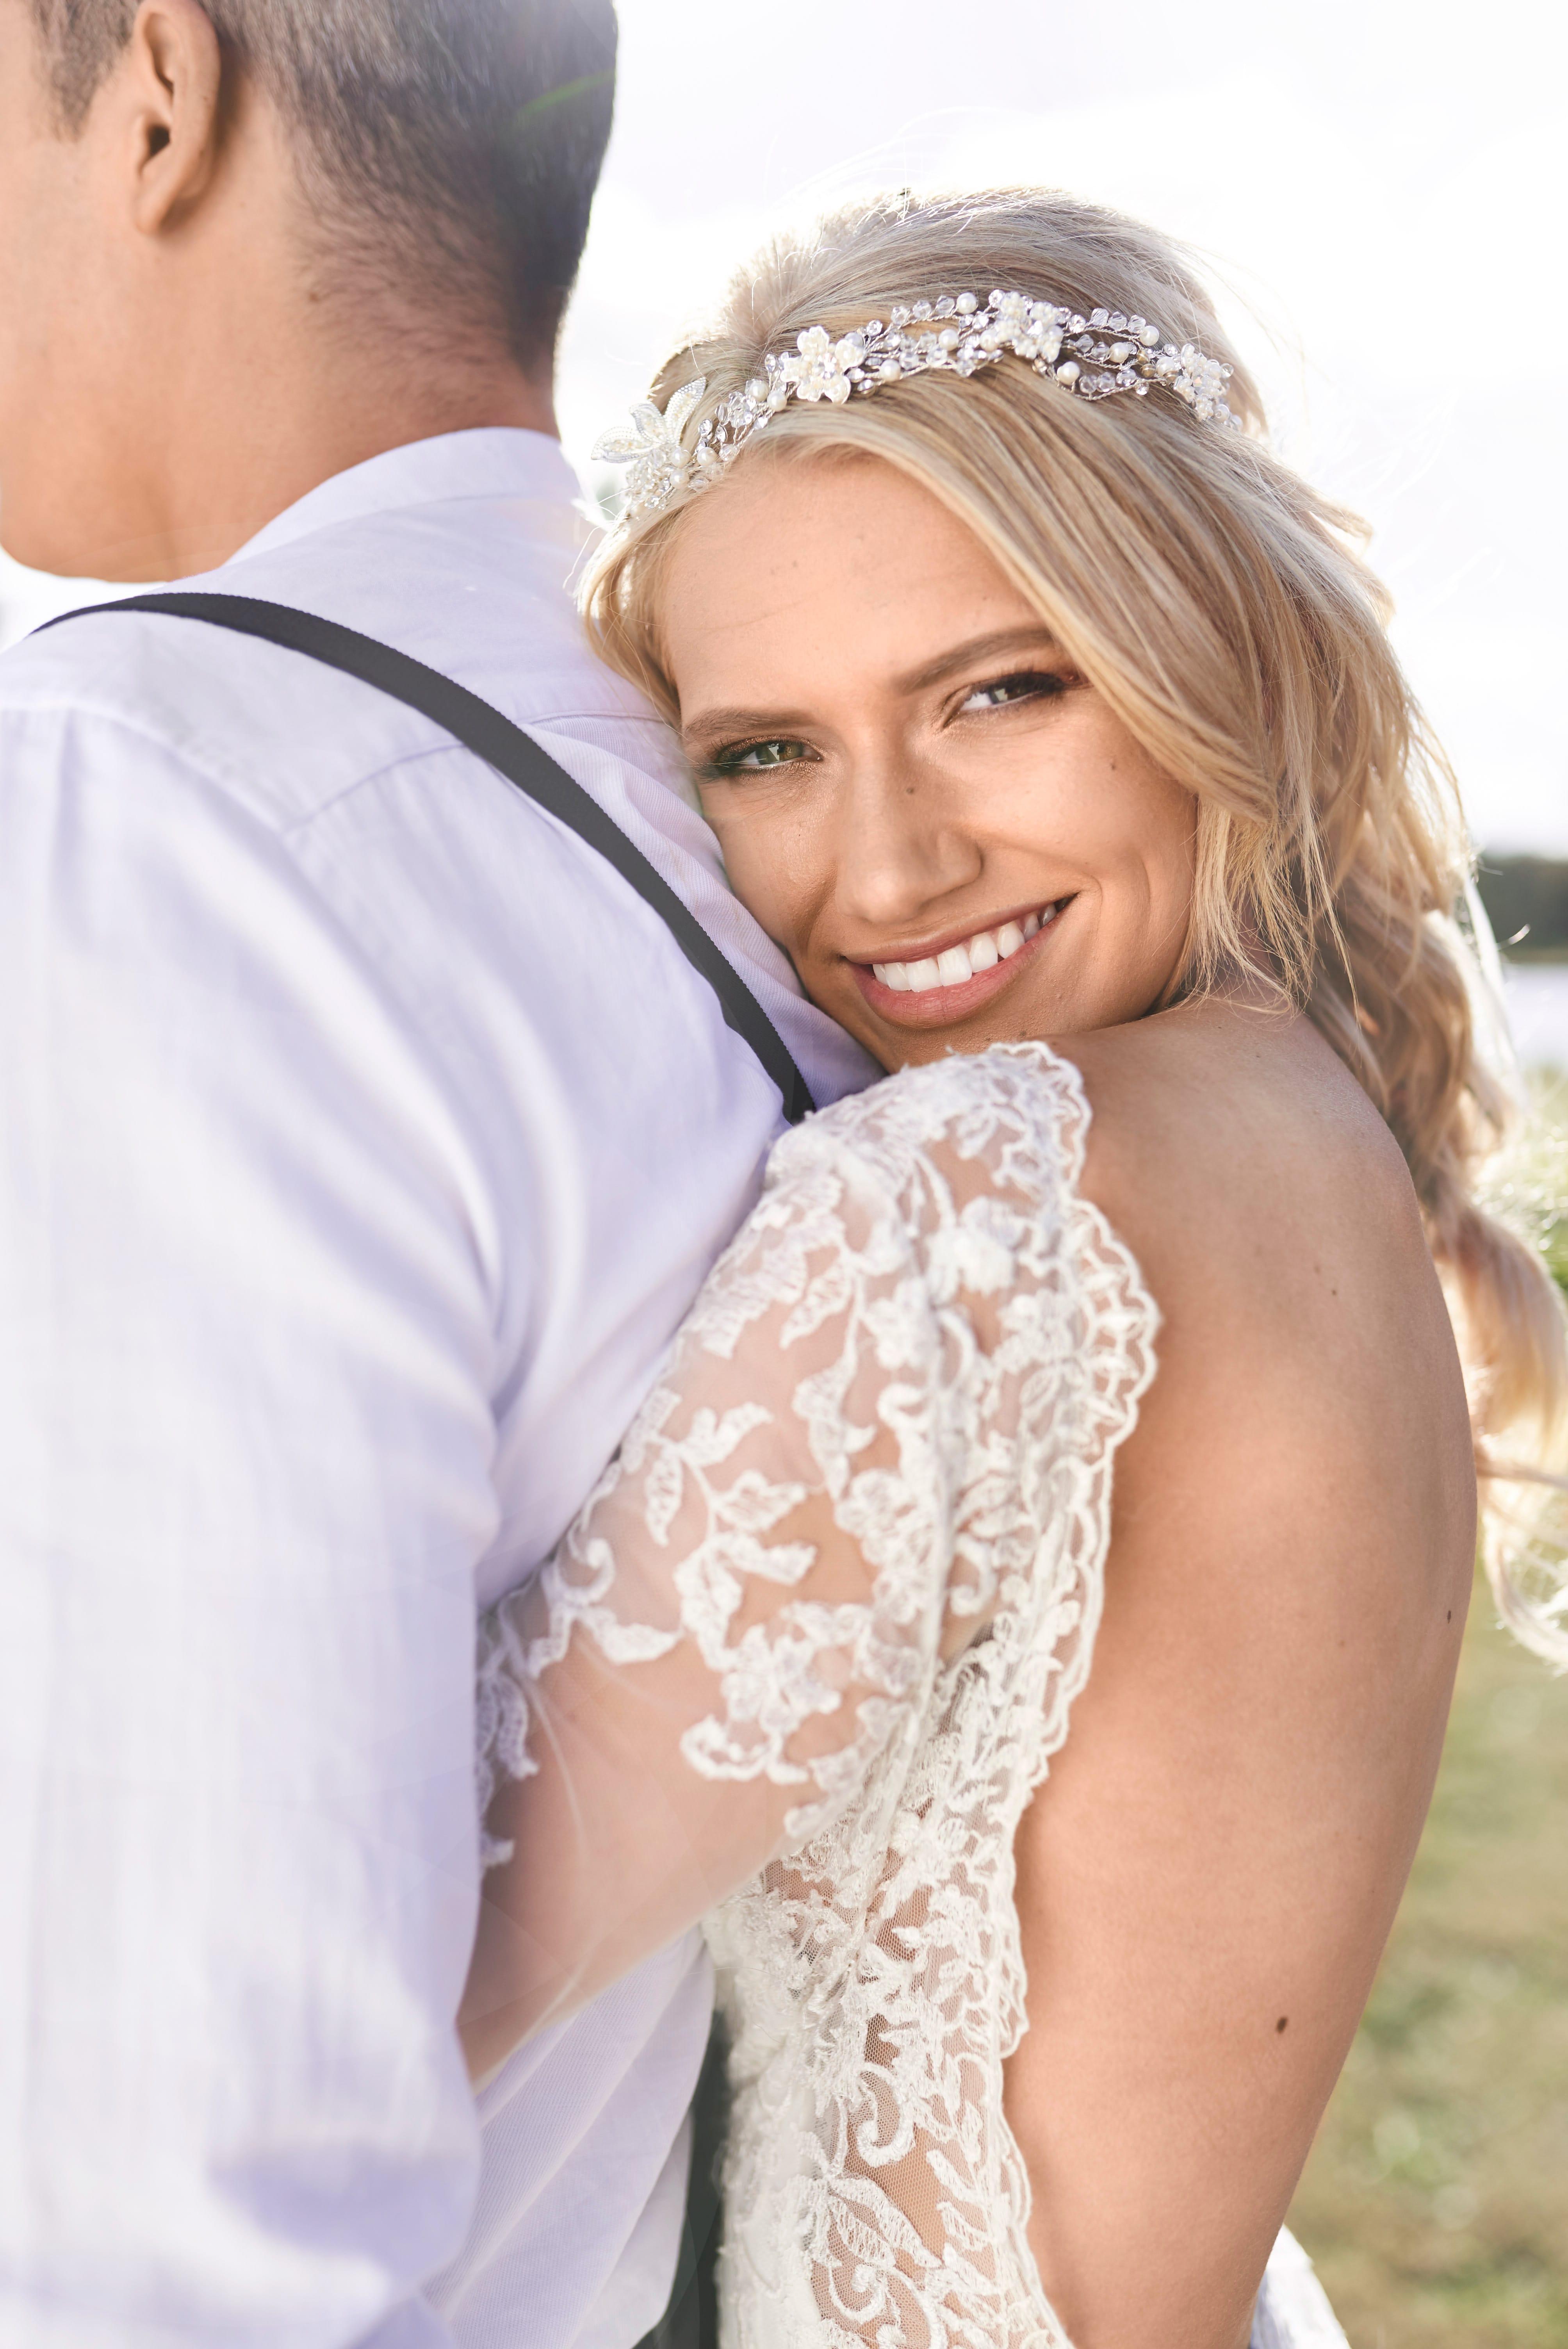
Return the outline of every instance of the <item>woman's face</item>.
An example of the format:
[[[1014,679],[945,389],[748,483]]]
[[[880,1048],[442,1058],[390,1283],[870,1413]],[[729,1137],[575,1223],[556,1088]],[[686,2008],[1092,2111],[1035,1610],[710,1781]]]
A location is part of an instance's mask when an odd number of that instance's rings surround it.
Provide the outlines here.
[[[680,705],[682,735],[737,893],[792,958],[809,994],[890,1067],[1004,1040],[1065,1034],[1138,1018],[1157,1001],[1181,960],[1193,890],[1194,799],[1151,763],[980,543],[932,494],[880,460],[744,465],[682,521],[667,564],[663,642]]]

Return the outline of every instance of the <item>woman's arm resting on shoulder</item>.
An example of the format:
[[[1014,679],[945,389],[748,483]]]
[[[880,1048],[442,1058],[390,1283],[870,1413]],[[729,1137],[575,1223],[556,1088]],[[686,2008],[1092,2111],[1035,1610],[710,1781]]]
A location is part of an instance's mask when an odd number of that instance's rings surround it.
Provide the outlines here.
[[[492,1860],[462,2024],[471,2070],[481,2076],[540,2023],[574,2008],[845,1807],[888,1743],[914,1734],[941,1654],[965,1645],[981,1625],[1024,1498],[984,1451],[1019,1424],[1027,1377],[999,1361],[1003,1309],[1032,1289],[1026,1257],[1040,1219],[1040,1192],[984,1121],[986,1079],[972,1061],[954,1072],[915,1071],[819,1121],[779,1146],[762,1203],[704,1288],[665,1372],[585,1511],[540,1579],[490,1618],[480,1672],[480,1727]]]

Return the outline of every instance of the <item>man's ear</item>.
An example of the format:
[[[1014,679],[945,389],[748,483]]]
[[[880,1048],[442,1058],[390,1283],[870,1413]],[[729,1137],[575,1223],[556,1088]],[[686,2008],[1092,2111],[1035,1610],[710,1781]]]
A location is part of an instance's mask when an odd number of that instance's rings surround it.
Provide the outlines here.
[[[131,221],[145,234],[158,234],[188,204],[199,198],[213,174],[221,137],[223,61],[217,34],[200,0],[141,0],[130,37],[100,100],[114,108],[129,150],[127,160],[132,173]]]

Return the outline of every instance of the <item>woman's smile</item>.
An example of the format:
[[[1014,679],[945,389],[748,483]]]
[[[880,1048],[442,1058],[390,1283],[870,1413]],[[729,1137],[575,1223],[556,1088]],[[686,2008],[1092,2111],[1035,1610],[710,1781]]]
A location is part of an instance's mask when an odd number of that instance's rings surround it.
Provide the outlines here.
[[[970,1015],[1017,980],[1029,967],[1036,952],[1045,949],[1072,897],[1066,896],[1020,912],[1009,913],[981,926],[912,946],[883,947],[872,959],[846,957],[869,1006],[882,1019],[909,1027],[944,1025]]]

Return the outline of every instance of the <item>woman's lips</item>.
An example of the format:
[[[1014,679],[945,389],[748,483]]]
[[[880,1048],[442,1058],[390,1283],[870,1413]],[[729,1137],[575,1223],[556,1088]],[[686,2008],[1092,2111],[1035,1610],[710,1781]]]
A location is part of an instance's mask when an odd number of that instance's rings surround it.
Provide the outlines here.
[[[1032,961],[1053,931],[1070,899],[1063,897],[1030,914],[972,934],[959,944],[910,962],[851,963],[857,983],[869,1005],[885,1020],[909,1027],[942,1026],[959,1020],[1007,986],[1025,964]]]

